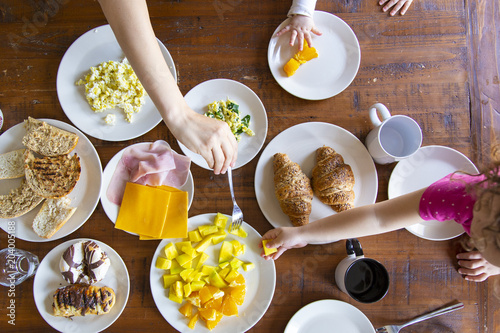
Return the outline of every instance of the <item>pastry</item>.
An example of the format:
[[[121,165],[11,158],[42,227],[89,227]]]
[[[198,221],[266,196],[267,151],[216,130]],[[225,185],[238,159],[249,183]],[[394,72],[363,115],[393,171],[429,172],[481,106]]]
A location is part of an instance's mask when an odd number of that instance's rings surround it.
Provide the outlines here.
[[[100,315],[108,313],[114,305],[116,298],[113,289],[108,287],[100,287],[83,284],[73,284],[65,287],[58,288],[53,295],[53,315],[56,316],[68,317],[77,316],[84,316],[89,314]]]
[[[63,254],[60,261],[60,268],[63,278],[70,283],[85,283],[92,284],[102,280],[105,276],[110,266],[110,260],[105,252],[101,249],[99,245],[93,241],[80,241],[70,246]]]
[[[288,155],[281,153],[277,153],[274,156],[273,168],[274,166],[274,182],[275,194],[280,204],[282,210],[290,219],[294,226],[300,226],[309,223],[309,216],[311,212],[313,193],[311,187],[309,178],[303,173],[299,165],[289,159]]]
[[[337,213],[352,208],[355,196],[353,189],[355,182],[354,175],[350,166],[344,163],[343,157],[330,147],[324,146],[317,149],[316,162],[312,172],[312,186],[315,194],[323,203],[332,207]]]

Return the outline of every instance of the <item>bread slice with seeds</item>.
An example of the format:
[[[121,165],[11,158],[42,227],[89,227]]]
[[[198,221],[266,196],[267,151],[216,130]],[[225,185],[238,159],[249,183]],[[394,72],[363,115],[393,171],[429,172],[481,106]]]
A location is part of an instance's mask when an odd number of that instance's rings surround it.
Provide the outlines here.
[[[23,122],[27,132],[21,142],[29,149],[41,155],[48,156],[55,156],[68,154],[75,148],[78,142],[78,135],[74,133],[70,132],[31,117]]]
[[[25,161],[25,174],[27,182],[36,194],[45,198],[60,198],[70,193],[74,188],[80,176],[81,172],[80,160],[77,154],[71,155],[62,155],[54,157],[48,157],[38,158],[34,156],[32,152],[28,152]]]

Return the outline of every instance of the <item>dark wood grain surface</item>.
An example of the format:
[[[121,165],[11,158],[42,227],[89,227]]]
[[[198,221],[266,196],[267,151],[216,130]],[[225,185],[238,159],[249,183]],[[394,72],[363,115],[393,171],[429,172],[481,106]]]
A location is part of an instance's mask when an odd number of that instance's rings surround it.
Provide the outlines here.
[[[358,74],[350,86],[339,95],[320,101],[307,101],[294,97],[280,87],[270,73],[267,60],[268,44],[274,30],[285,19],[291,0],[265,1],[219,0],[209,1],[188,0],[184,1],[149,1],[150,14],[157,37],[166,45],[176,64],[180,89],[184,94],[197,84],[210,79],[223,78],[236,80],[248,86],[259,96],[266,108],[269,124],[265,146],[280,132],[293,125],[311,121],[327,122],[343,127],[363,141],[371,128],[367,110],[375,102],[384,103],[395,114],[404,114],[416,119],[424,133],[423,145],[444,145],[464,153],[480,166],[488,162],[491,147],[498,140],[499,130],[498,106],[500,102],[498,52],[498,1],[416,0],[405,16],[390,17],[381,11],[376,1],[319,1],[316,8],[336,14],[351,26],[359,41],[362,55]],[[468,283],[457,273],[455,255],[460,246],[460,239],[436,242],[421,239],[404,230],[360,239],[366,254],[382,262],[389,270],[391,281],[390,290],[383,300],[374,304],[362,304],[352,300],[338,289],[334,282],[334,269],[345,255],[344,242],[306,247],[288,252],[276,262],[277,280],[273,301],[264,316],[250,332],[282,332],[295,311],[316,300],[333,299],[349,302],[365,313],[375,327],[400,322],[458,300],[465,304],[465,309],[407,328],[405,332],[495,332],[500,330],[499,301],[493,296],[494,278],[485,283]],[[60,106],[56,91],[57,68],[66,50],[84,32],[107,23],[97,2],[69,0],[30,1],[5,0],[0,3],[0,106],[5,118],[1,133],[29,117],[52,118],[71,123]],[[114,228],[99,204],[89,220],[74,233],[59,240],[39,243],[17,240],[16,245],[43,258],[52,248],[67,240],[86,237],[100,240],[114,248],[125,261],[130,275],[131,289],[127,306],[116,322],[106,332],[175,332],[157,310],[150,291],[149,278],[150,263],[158,241],[145,242]],[[7,288],[0,287],[0,332],[28,332],[53,330],[39,314],[33,299],[33,284],[30,280],[16,287],[15,300],[16,326],[8,324],[7,307],[11,298],[7,297]],[[193,164],[195,195],[189,216],[219,211],[230,215],[232,207],[225,174],[218,176]],[[234,173],[235,194],[248,222],[262,235],[271,228],[256,202],[253,180],[259,156]],[[164,139],[180,152],[177,142],[162,123],[138,139],[121,142],[109,142],[89,137],[99,153],[103,166],[121,149],[134,143]],[[379,185],[377,201],[386,200],[388,182],[393,165],[377,166]],[[7,247],[7,234],[1,231],[0,246]]]

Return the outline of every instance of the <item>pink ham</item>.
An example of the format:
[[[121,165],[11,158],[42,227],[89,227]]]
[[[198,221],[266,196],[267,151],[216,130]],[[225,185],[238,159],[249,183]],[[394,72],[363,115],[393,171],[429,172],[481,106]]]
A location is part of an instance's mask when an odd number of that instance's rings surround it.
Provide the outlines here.
[[[162,185],[166,185],[178,188],[182,187],[187,180],[189,174],[190,162],[190,158],[178,154],[171,149],[168,143],[162,140],[158,140],[153,143],[146,143],[130,147],[124,150],[123,154],[114,172],[107,190],[106,194],[109,201],[120,206],[127,181],[145,185],[150,185],[155,186]]]

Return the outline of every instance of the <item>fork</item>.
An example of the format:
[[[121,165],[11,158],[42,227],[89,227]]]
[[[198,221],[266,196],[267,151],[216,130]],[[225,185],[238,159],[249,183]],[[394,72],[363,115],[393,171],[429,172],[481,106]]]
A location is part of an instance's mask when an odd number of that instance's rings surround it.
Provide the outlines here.
[[[237,230],[240,228],[243,221],[243,214],[236,202],[233,189],[232,174],[232,170],[230,166],[227,170],[228,177],[231,196],[232,198],[233,206],[232,219],[231,223],[229,227],[229,231]]]
[[[425,320],[437,316],[451,312],[464,307],[463,303],[459,302],[459,303],[446,307],[437,310],[415,318],[401,325],[387,325],[376,329],[376,333],[398,333],[401,329],[405,327]]]

